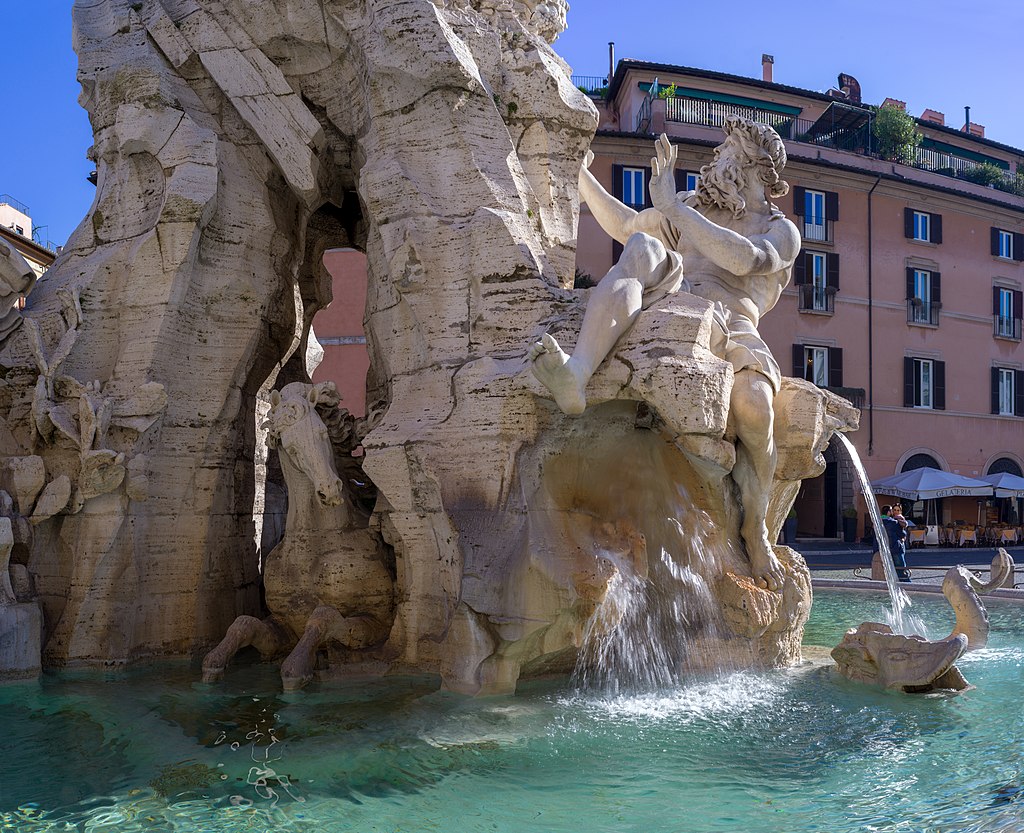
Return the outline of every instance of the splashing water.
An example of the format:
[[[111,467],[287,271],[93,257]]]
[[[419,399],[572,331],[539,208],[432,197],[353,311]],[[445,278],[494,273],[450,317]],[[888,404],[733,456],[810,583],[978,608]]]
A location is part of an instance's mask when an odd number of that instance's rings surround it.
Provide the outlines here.
[[[899,584],[889,545],[888,537],[883,525],[880,511],[864,467],[854,446],[844,434],[836,432],[836,436],[846,449],[857,474],[873,525],[893,609],[887,613],[888,623],[897,634],[917,634],[927,637],[925,626],[919,618],[910,614],[912,603],[908,595]]]
[[[712,543],[714,530],[709,517],[698,509],[679,507],[686,526],[675,518],[665,518],[660,530],[665,545],[652,550],[647,576],[639,575],[632,564],[611,553],[602,553],[618,568],[604,600],[587,624],[573,679],[578,689],[598,690],[613,697],[678,687],[691,668],[727,670],[711,646],[721,637],[720,613],[709,583],[722,574],[722,555]],[[687,554],[685,559],[677,559],[672,552]]]

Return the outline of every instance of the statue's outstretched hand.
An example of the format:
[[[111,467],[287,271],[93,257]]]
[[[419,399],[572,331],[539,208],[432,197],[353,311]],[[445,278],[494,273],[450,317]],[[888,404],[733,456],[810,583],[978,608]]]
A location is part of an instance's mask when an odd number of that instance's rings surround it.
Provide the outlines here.
[[[652,175],[649,187],[652,204],[657,209],[663,211],[669,208],[675,203],[676,197],[675,177],[674,173],[677,157],[677,148],[671,144],[666,134],[663,133],[655,142],[656,155],[651,161]]]

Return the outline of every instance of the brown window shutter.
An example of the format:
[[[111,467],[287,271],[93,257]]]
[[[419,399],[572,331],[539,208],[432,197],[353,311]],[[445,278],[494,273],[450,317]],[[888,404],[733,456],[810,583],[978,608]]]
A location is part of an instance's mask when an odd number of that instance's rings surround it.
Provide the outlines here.
[[[912,357],[904,357],[904,407],[913,407],[915,395],[914,360]]]
[[[1024,315],[1024,292],[1015,290],[1013,292],[1013,315],[1015,319],[1021,319]]]
[[[936,360],[933,363],[933,409],[941,410],[945,410],[945,390],[946,386],[945,373],[945,362]]]
[[[912,240],[914,236],[914,219],[913,217],[914,211],[908,207],[904,209],[905,233],[905,237]]]
[[[806,251],[802,250],[798,254],[793,265],[793,284],[799,286],[807,283],[808,262],[809,256]]]
[[[804,344],[792,344],[792,369],[794,377],[804,379],[806,374],[804,355]]]
[[[839,253],[826,253],[826,285],[837,291],[839,288]]]
[[[612,164],[612,195],[621,202],[623,197],[623,165],[617,164]]]
[[[931,294],[933,303],[941,305],[941,273],[937,272],[931,272]]]
[[[1014,373],[1014,414],[1017,416],[1024,416],[1024,371],[1016,370]]]
[[[649,167],[643,167],[644,175],[644,208],[649,208],[653,205],[651,200],[650,191],[650,183],[652,175],[652,169]]]
[[[906,267],[906,299],[910,300],[916,297],[915,290],[915,270],[911,267]]]
[[[1000,368],[994,366],[991,370],[991,414],[999,414],[999,392]]]
[[[993,302],[992,315],[998,315],[1000,311],[1000,287],[993,287],[993,291],[992,296]]]
[[[793,211],[794,215],[801,217],[805,217],[805,188],[800,186],[795,186],[793,189],[793,196],[794,204]]]
[[[942,215],[938,214],[931,214],[930,224],[931,230],[931,242],[938,244],[942,244]]]
[[[839,195],[835,192],[825,192],[825,216],[826,220],[839,221]]]
[[[1013,259],[1016,261],[1024,261],[1024,234],[1018,233],[1012,233]]]
[[[991,227],[991,235],[990,239],[991,245],[991,253],[994,257],[999,255],[999,229],[995,227]]]
[[[829,360],[829,387],[843,387],[843,352],[842,348],[830,348],[828,352]]]

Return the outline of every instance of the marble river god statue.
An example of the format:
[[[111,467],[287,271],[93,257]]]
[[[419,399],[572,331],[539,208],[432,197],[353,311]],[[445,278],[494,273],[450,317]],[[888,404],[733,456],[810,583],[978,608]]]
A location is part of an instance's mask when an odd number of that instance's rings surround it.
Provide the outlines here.
[[[561,410],[573,415],[586,408],[585,389],[589,378],[644,309],[674,293],[687,291],[714,303],[713,352],[730,363],[735,371],[729,406],[729,420],[738,442],[733,474],[743,508],[742,538],[756,578],[771,591],[781,587],[782,570],[773,552],[766,524],[768,504],[777,461],[774,438],[773,402],[783,380],[779,365],[757,331],[758,319],[776,304],[789,279],[802,240],[796,226],[766,198],[784,196],[790,188],[780,177],[787,160],[784,144],[772,127],[730,115],[725,122],[726,141],[715,149],[713,164],[703,167],[697,190],[677,196],[674,184],[676,150],[664,134],[657,140],[650,187],[653,208],[638,213],[609,195],[585,167],[580,176],[580,193],[603,228],[625,247],[619,260],[597,286],[589,300],[576,347],[570,358],[549,334],[529,350],[535,375],[551,390]]]
[[[766,129],[735,121],[701,192],[678,199],[660,173],[655,210],[632,217],[606,200],[581,166],[597,127],[597,113],[551,45],[565,25],[565,2],[333,0],[76,0],[73,11],[83,102],[93,124],[96,200],[42,282],[4,266],[5,298],[32,289],[24,312],[5,302],[0,337],[0,515],[11,520],[10,576],[18,605],[38,605],[42,617],[7,617],[18,645],[38,645],[42,666],[117,665],[153,657],[205,657],[208,678],[231,673],[230,656],[245,643],[283,659],[283,684],[295,688],[316,674],[411,672],[437,674],[446,688],[470,694],[512,692],[522,677],[572,668],[594,616],[615,629],[606,601],[628,572],[687,614],[661,624],[686,663],[779,666],[796,661],[810,601],[809,577],[800,555],[773,542],[804,478],[819,475],[832,432],[854,429],[858,415],[849,403],[802,380],[783,378],[756,336],[757,318],[777,300],[795,250],[791,229],[762,196],[779,193],[783,149]],[[338,402],[309,379],[318,358],[312,318],[333,299],[322,252],[343,246],[367,254],[367,414],[338,451]],[[581,195],[628,251],[590,304],[573,283]],[[576,394],[556,379],[560,364],[574,370],[587,358]],[[658,165],[671,169],[673,149],[662,142]],[[561,362],[555,338],[580,361]],[[20,651],[19,668],[38,667]]]

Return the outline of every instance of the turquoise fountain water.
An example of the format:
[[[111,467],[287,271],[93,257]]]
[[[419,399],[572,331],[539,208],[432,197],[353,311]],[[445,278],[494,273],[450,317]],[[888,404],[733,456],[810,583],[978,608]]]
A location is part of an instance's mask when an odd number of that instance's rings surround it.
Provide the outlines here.
[[[67,673],[0,688],[6,758],[0,786],[0,830],[213,833],[220,831],[457,831],[461,833],[590,833],[738,833],[905,831],[973,833],[1024,830],[1024,764],[1018,747],[1024,724],[1020,682],[1024,651],[1024,606],[994,601],[989,605],[993,628],[990,646],[961,660],[966,674],[979,688],[957,697],[894,695],[841,680],[826,667],[809,664],[783,673],[729,673],[615,698],[575,692],[564,680],[526,686],[517,696],[474,700],[438,693],[433,678],[316,685],[298,695],[283,695],[273,666],[240,667],[215,687],[196,683],[195,669],[182,665],[108,675]],[[882,615],[882,597],[839,590],[817,594],[805,643],[832,647],[850,624]],[[949,606],[939,598],[915,605],[928,627],[948,633],[954,620]]]

